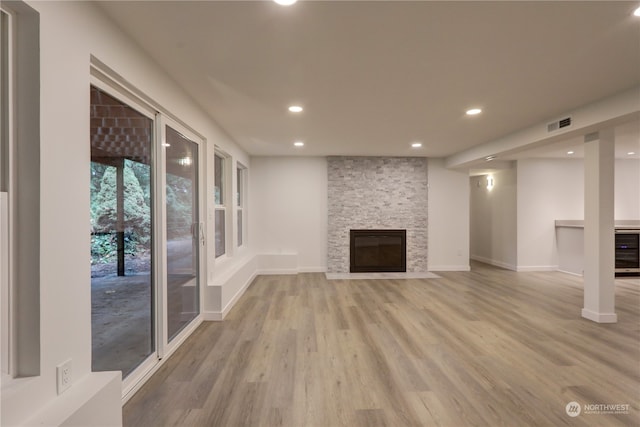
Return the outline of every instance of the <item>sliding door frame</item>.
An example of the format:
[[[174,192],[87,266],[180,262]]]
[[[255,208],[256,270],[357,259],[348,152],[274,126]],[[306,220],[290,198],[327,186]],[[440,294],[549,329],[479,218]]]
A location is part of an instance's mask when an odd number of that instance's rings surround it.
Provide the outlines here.
[[[156,269],[158,280],[158,306],[165,315],[158,319],[160,327],[158,331],[158,354],[161,359],[171,354],[199,325],[203,320],[204,283],[206,283],[206,259],[207,247],[205,221],[206,209],[205,189],[206,185],[206,148],[203,138],[199,136],[174,119],[159,112],[156,124],[158,139],[156,146],[159,156],[159,162],[155,178],[159,186],[158,199],[155,205],[156,214],[160,214],[158,224],[158,241],[163,243],[158,249],[158,262]],[[198,298],[198,315],[170,341],[168,329],[168,284],[167,247],[166,182],[166,129],[167,125],[177,131],[196,144],[198,148],[197,180],[198,240],[199,244],[197,264]]]
[[[152,120],[154,130],[151,153],[151,167],[152,223],[151,231],[152,245],[152,314],[154,351],[123,380],[122,389],[123,403],[127,401],[158,368],[162,359],[170,356],[203,321],[204,299],[204,291],[207,280],[208,238],[206,227],[206,193],[208,188],[206,178],[207,150],[205,138],[190,128],[114,73],[102,70],[108,68],[92,57],[90,84],[128,105]],[[167,286],[166,184],[166,154],[165,150],[166,126],[170,126],[198,145],[197,195],[199,232],[198,268],[198,314],[169,342],[168,335]]]
[[[150,236],[152,240],[151,253],[152,266],[151,275],[151,316],[153,349],[150,355],[133,370],[123,381],[122,387],[124,395],[150,372],[159,361],[159,343],[157,331],[157,327],[160,314],[158,310],[157,273],[158,252],[159,240],[157,236],[159,225],[156,207],[158,203],[156,199],[157,186],[153,179],[150,183],[150,193],[152,202],[151,211],[152,216]],[[130,107],[151,120],[154,124],[151,146],[151,176],[155,175],[158,169],[157,136],[156,124],[157,118],[157,110],[122,87],[104,76],[96,76],[92,73],[90,84]]]

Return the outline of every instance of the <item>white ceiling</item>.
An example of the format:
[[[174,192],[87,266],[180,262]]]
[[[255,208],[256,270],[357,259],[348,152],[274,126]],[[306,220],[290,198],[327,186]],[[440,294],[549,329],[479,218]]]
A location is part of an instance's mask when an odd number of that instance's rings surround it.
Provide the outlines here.
[[[570,110],[640,84],[640,19],[630,15],[640,3],[607,1],[563,2],[302,1],[290,7],[281,7],[270,1],[101,1],[99,5],[169,73],[197,101],[239,145],[252,155],[304,155],[447,156],[564,114]],[[288,104],[302,104],[306,110],[297,116],[287,111]],[[635,143],[640,140],[637,128],[620,131]],[[475,117],[464,116],[466,108],[483,107],[484,113]],[[422,141],[423,149],[409,148],[412,141]],[[292,147],[297,139],[306,142],[302,149]]]

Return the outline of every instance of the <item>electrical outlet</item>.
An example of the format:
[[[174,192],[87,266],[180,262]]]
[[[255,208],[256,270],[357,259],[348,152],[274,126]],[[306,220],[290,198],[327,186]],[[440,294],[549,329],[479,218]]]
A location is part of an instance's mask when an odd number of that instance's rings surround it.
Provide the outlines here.
[[[57,394],[60,395],[71,386],[72,380],[72,369],[71,358],[56,367],[57,381]]]

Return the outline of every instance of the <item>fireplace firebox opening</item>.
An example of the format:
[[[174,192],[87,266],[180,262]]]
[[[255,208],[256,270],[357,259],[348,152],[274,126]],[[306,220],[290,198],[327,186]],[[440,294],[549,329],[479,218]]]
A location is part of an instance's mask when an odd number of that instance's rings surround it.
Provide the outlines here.
[[[395,229],[393,230],[350,230],[350,272],[406,272],[406,230]]]

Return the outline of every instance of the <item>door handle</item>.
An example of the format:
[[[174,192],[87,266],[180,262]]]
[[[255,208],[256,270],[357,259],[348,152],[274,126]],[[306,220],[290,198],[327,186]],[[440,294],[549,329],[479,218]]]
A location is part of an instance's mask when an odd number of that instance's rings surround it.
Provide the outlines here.
[[[205,223],[201,222],[199,224],[198,222],[199,235],[201,242],[204,247],[205,244],[205,239],[204,224]]]

